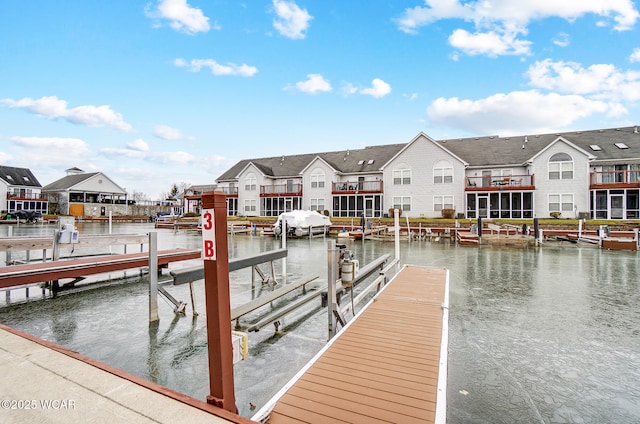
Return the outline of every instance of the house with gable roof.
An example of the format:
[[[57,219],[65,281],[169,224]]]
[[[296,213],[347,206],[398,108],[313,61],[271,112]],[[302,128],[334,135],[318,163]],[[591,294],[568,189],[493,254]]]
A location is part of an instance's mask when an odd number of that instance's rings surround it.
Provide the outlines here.
[[[354,150],[242,160],[218,179],[218,189],[227,193],[230,214],[274,216],[292,209],[328,210],[332,217],[382,217],[389,208],[399,208],[409,217],[440,217],[443,209],[455,209],[457,216],[471,219],[486,218],[528,219],[556,214],[564,218],[619,219],[640,219],[640,135],[637,127],[504,137],[492,136],[436,140],[422,133],[407,143],[375,146]]]
[[[43,187],[41,192],[46,193],[53,204],[54,199],[59,213],[75,216],[86,216],[90,217],[105,216],[110,212],[116,215],[126,215],[129,211],[129,205],[136,203],[128,199],[127,192],[102,172],[86,172],[76,167],[65,170],[66,176]]]
[[[42,186],[37,179],[29,169],[7,166],[0,166],[0,211],[8,213],[11,213],[23,210],[39,212],[41,214],[48,214],[48,201],[47,196],[41,193]]]

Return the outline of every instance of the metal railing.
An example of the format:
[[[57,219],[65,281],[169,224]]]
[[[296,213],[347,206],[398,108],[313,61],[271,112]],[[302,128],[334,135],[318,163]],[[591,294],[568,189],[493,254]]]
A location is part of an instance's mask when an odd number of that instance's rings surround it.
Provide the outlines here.
[[[269,185],[264,185],[260,186],[260,195],[263,196],[302,196],[302,184],[298,183],[291,183],[293,184]]]
[[[382,193],[383,189],[383,180],[377,180],[373,181],[350,181],[332,182],[332,193],[352,193],[357,192],[378,193]]]
[[[503,188],[517,189],[524,187],[534,187],[534,175],[512,175],[510,176],[470,176],[466,178],[465,188],[468,189],[505,189]]]

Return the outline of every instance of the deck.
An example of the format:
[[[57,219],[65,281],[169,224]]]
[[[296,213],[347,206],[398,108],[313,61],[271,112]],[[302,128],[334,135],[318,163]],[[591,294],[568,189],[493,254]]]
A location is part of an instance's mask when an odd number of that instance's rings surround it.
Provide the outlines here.
[[[362,312],[353,320],[276,396],[274,401],[261,410],[252,418],[269,424],[320,423],[430,423],[446,423],[446,378],[448,310],[448,270],[440,268],[405,266]]]
[[[149,266],[149,252],[110,255],[87,257],[70,260],[64,260],[23,264],[0,267],[0,288],[5,288],[66,278],[76,278],[96,274]],[[158,266],[163,267],[172,262],[201,258],[201,250],[187,249],[158,250]]]

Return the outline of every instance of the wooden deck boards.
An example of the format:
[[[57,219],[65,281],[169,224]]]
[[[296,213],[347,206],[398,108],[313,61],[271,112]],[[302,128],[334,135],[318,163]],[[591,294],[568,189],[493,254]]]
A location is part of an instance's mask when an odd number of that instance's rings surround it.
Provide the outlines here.
[[[149,252],[98,256],[74,259],[13,265],[0,268],[0,288],[5,288],[57,279],[82,277],[89,275],[141,267],[149,266]],[[157,252],[159,266],[163,266],[172,262],[201,258],[201,251],[192,249],[172,249]]]
[[[447,310],[442,306],[448,304],[448,270],[441,268],[406,266],[367,307],[362,313],[341,332],[277,401],[266,422],[270,424],[319,423],[389,423],[436,422],[438,394],[443,395],[442,379],[446,377],[446,356],[446,336]],[[440,411],[437,417],[447,416]]]

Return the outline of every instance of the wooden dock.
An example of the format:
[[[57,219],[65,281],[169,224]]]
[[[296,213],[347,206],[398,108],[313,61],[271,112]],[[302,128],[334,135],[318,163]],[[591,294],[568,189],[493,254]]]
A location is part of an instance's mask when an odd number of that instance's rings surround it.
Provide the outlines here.
[[[68,278],[77,278],[97,274],[149,266],[149,252],[144,252],[137,253],[97,256],[74,259],[22,264],[0,267],[0,288],[8,288],[28,284]],[[173,249],[158,251],[158,267],[166,267],[169,263],[186,260],[201,258],[201,251],[197,249]]]
[[[377,296],[302,370],[272,400],[251,419],[271,424],[297,423],[446,423],[446,387],[448,332],[448,270],[440,268],[405,266]]]

